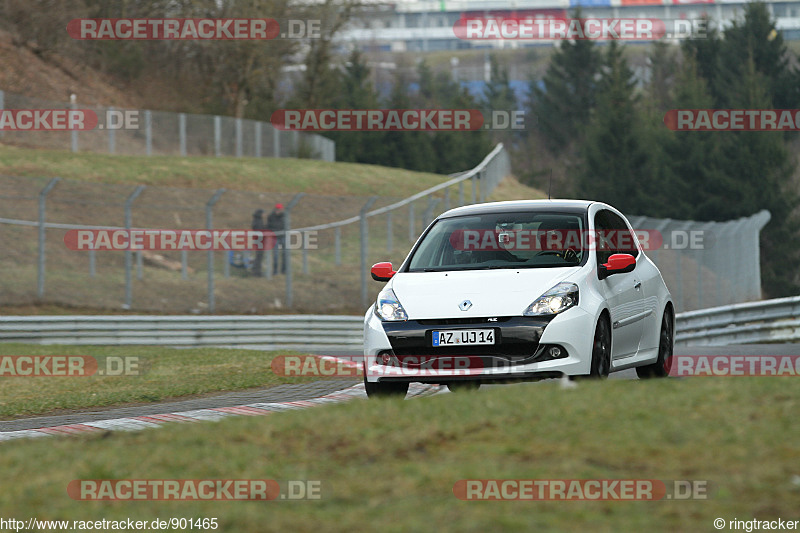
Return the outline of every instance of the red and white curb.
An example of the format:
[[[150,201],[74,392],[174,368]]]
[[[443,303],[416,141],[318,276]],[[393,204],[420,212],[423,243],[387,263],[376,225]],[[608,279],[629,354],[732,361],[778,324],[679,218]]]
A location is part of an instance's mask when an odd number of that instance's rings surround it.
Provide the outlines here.
[[[133,431],[151,428],[156,428],[168,423],[214,421],[233,416],[252,416],[265,415],[282,411],[308,408],[328,404],[345,402],[355,399],[363,399],[367,398],[363,383],[321,397],[304,400],[286,402],[258,403],[237,406],[201,409],[172,413],[103,420],[74,424],[46,427],[36,429],[0,432],[0,442],[14,439],[64,435],[72,435],[102,431]],[[412,383],[409,388],[407,398],[433,395],[443,390],[441,386]]]

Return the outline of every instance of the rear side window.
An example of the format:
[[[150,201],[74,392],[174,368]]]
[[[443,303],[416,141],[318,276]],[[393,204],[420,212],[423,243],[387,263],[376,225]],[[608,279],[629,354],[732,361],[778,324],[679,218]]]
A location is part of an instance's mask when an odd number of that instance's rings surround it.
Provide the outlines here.
[[[639,250],[636,245],[635,237],[628,227],[624,220],[617,214],[607,210],[601,210],[595,216],[595,227],[596,235],[595,239],[598,264],[606,263],[611,255],[618,253],[626,253],[638,257]]]

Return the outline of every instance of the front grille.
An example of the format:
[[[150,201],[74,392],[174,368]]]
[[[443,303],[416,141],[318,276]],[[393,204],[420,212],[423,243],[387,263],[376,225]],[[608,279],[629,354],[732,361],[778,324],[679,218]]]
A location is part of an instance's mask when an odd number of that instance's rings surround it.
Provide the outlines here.
[[[401,358],[405,356],[430,356],[434,357],[439,356],[493,356],[515,361],[531,357],[536,351],[538,347],[538,343],[486,345],[478,346],[467,346],[461,347],[457,346],[435,347],[420,347],[394,348],[393,351],[395,355]]]
[[[485,324],[500,324],[508,321],[512,317],[470,317],[468,318],[434,319],[425,319],[416,321],[421,325],[428,326],[462,325]]]
[[[552,318],[548,317],[497,317],[497,322],[488,322],[489,317],[412,320],[401,322],[384,322],[383,327],[391,344],[393,352],[399,358],[415,356],[442,356],[446,357],[463,356],[475,356],[487,358],[487,364],[491,359],[517,362],[532,358],[540,347],[539,340],[546,326]],[[432,330],[454,330],[480,325],[481,329],[493,329],[495,334],[496,344],[492,345],[460,346],[432,346]]]

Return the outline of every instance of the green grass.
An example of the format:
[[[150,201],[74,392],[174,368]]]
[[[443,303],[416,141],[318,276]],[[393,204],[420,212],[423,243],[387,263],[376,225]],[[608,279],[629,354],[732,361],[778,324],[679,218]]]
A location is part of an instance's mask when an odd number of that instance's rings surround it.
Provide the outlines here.
[[[227,419],[217,423],[167,426],[158,430],[3,443],[0,461],[6,489],[0,495],[0,514],[5,516],[73,519],[183,517],[218,517],[221,531],[596,531],[713,531],[713,519],[797,519],[800,431],[796,423],[800,392],[793,380],[776,378],[684,379],[680,380],[581,382],[577,389],[563,390],[553,383],[504,387],[472,394],[455,394],[408,401],[360,401],[262,417]],[[65,487],[73,479],[273,479],[285,485],[288,480],[320,480],[321,500],[299,502],[82,502],[69,499]],[[457,500],[452,487],[460,479],[617,479],[708,480],[711,490],[708,500],[640,502],[606,501],[497,502]]]
[[[280,384],[310,382],[316,379],[276,376],[269,365],[275,356],[292,352],[272,352],[211,348],[179,349],[139,346],[106,347],[102,346],[48,346],[21,344],[0,344],[0,356],[25,355],[82,355],[97,358],[99,368],[105,369],[106,357],[137,358],[129,360],[138,364],[138,375],[103,375],[60,377],[43,376],[31,377],[17,376],[0,378],[0,418],[7,419],[52,413],[58,411],[117,406],[132,403],[149,403],[187,396],[273,386]],[[110,369],[115,370],[119,360],[113,360]]]
[[[0,174],[15,176],[55,177],[93,182],[135,184],[213,189],[221,187],[250,191],[284,193],[302,192],[335,195],[374,195],[404,197],[446,181],[446,176],[371,165],[286,158],[256,158],[155,156],[151,157],[98,154],[83,152],[76,154],[63,150],[29,149],[0,145]]]

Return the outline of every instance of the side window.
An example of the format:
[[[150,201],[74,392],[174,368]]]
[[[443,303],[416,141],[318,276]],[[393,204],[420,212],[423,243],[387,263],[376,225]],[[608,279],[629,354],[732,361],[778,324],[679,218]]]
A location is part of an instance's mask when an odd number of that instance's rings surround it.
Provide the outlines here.
[[[639,252],[636,246],[635,239],[633,235],[622,218],[610,211],[606,210],[601,210],[595,216],[595,228],[596,234],[595,238],[597,258],[598,264],[606,263],[611,255],[618,253],[627,253],[637,257]]]
[[[614,242],[606,237],[611,235],[612,229],[611,223],[608,216],[611,212],[604,210],[596,212],[595,219],[595,242],[597,258],[597,264],[605,264],[614,252],[612,245]]]
[[[615,253],[626,253],[638,257],[639,250],[636,245],[636,241],[634,236],[623,219],[613,212],[607,211],[606,212],[614,232],[614,243]]]

